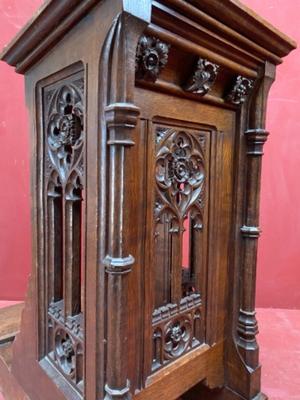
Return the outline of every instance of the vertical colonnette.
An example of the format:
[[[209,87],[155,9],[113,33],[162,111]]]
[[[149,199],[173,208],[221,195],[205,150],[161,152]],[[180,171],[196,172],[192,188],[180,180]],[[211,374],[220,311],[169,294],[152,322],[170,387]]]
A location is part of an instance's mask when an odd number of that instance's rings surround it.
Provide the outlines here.
[[[128,295],[128,275],[133,267],[135,260],[133,255],[128,252],[130,226],[133,216],[131,215],[132,205],[130,201],[131,185],[135,185],[135,180],[139,177],[129,177],[127,172],[131,154],[130,149],[134,144],[133,135],[138,119],[140,111],[133,103],[133,98],[135,79],[135,56],[138,40],[150,19],[151,2],[141,8],[132,1],[123,1],[123,11],[116,18],[108,34],[103,49],[101,59],[101,90],[105,91],[102,95],[105,125],[107,130],[108,138],[107,144],[108,148],[108,225],[107,254],[104,261],[107,275],[107,316],[106,320],[107,344],[105,399],[127,399],[131,398],[127,364],[128,317],[127,303]]]
[[[275,77],[275,66],[269,63],[266,63],[263,77],[260,81],[250,104],[249,123],[249,129],[245,130],[246,146],[246,167],[247,173],[245,195],[245,209],[244,224],[241,228],[241,233],[244,239],[242,266],[242,285],[239,314],[237,327],[238,337],[238,346],[241,354],[247,366],[253,369],[257,368],[259,364],[258,355],[258,345],[256,339],[258,328],[255,312],[255,292],[257,253],[258,239],[260,235],[259,220],[261,174],[263,147],[267,139],[269,133],[265,130],[266,106],[268,94]]]

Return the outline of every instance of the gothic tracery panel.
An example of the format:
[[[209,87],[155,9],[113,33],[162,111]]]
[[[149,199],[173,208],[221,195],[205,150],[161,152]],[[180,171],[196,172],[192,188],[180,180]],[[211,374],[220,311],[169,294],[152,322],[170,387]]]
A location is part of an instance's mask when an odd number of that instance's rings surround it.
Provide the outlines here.
[[[85,133],[84,126],[84,84],[83,71],[78,71],[42,89],[43,121],[44,145],[44,175],[46,222],[45,233],[46,231],[45,246],[47,257],[46,267],[47,297],[46,303],[47,316],[45,357],[79,393],[83,393],[84,379],[83,367],[84,347],[84,316],[81,301],[84,283],[82,223],[84,200],[84,167],[85,163],[84,150]]]
[[[200,327],[203,323],[201,315],[202,306],[201,293],[201,280],[207,279],[203,274],[205,267],[202,255],[206,250],[203,244],[203,237],[206,233],[205,225],[208,194],[208,172],[210,131],[156,125],[155,129],[156,149],[155,172],[155,202],[154,215],[155,221],[154,244],[155,304],[152,323],[153,327],[153,360],[152,369],[155,370],[167,364],[203,342],[204,338]]]

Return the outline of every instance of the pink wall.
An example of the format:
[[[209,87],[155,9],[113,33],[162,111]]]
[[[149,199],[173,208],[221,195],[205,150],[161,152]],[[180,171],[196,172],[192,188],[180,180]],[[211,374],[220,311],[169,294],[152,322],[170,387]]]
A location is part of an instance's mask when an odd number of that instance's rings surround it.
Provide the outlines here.
[[[257,305],[267,307],[300,308],[300,174],[300,74],[300,53],[298,49],[287,57],[282,65],[277,68],[277,79],[270,92],[267,120],[267,128],[271,133],[265,148],[262,182],[261,218],[261,225],[263,232],[259,246],[257,297]],[[300,44],[300,0],[244,0],[245,4],[252,8],[282,31],[289,35]]]
[[[29,191],[29,143],[27,119],[27,115],[24,104],[24,92],[23,77],[14,73],[13,69],[0,62],[0,144],[1,148],[0,165],[0,180],[1,184],[0,199],[0,299],[23,299],[27,283],[27,279],[31,264],[30,257],[31,250],[30,237],[30,214]],[[10,40],[29,18],[40,4],[41,0],[0,0],[0,49]]]
[[[300,74],[300,57],[297,51],[288,57],[283,65],[278,68],[278,79],[271,90],[267,126],[271,134],[265,149],[261,210],[261,224],[263,231],[259,249],[257,298],[258,306],[267,307],[300,308],[300,186],[299,182],[300,154],[300,117]],[[0,63],[0,136],[1,146],[0,169],[1,184],[0,205],[0,299],[19,299],[24,297],[30,265],[30,236],[29,171],[27,114],[24,106],[23,79],[4,63]],[[244,2],[286,33],[290,35],[300,43],[300,0],[244,0]],[[9,41],[43,1],[37,0],[0,0],[0,48]]]

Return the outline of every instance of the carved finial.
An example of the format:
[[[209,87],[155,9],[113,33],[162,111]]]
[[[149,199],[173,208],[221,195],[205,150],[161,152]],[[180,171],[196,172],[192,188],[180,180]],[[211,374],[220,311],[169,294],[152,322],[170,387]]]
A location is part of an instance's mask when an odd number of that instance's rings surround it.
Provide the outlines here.
[[[242,76],[238,76],[236,80],[235,84],[229,95],[227,97],[227,101],[228,101],[234,104],[239,105],[245,102],[248,95],[253,87],[253,80],[251,80]]]
[[[168,56],[170,45],[163,42],[156,38],[143,35],[140,39],[137,47],[136,58],[136,75],[138,79],[151,80],[149,81],[155,82],[157,79],[163,67],[164,68],[168,61]]]
[[[205,59],[199,58],[196,69],[192,78],[188,84],[185,88],[185,90],[190,92],[199,94],[204,95],[208,93],[215,81],[219,70],[219,65],[213,63]]]

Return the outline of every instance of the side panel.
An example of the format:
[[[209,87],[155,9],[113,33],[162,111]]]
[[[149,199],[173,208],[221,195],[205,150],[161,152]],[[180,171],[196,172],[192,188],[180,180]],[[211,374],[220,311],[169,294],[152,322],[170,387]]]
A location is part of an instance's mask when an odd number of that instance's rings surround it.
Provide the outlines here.
[[[235,127],[235,115],[233,111],[217,109],[216,107],[136,88],[136,102],[141,108],[142,137],[147,136],[145,165],[147,186],[144,190],[144,200],[147,205],[145,225],[145,252],[146,256],[143,267],[144,282],[145,322],[143,379],[145,386],[164,378],[165,370],[180,368],[186,357],[192,357],[197,348],[203,348],[203,352],[221,344],[226,338],[225,330],[227,306],[228,268],[228,258],[230,247],[230,227],[232,214],[233,158]],[[218,358],[214,357],[215,366],[213,376],[207,369],[207,382],[212,387],[221,385],[223,381],[223,355]],[[199,366],[199,381],[203,372]]]

